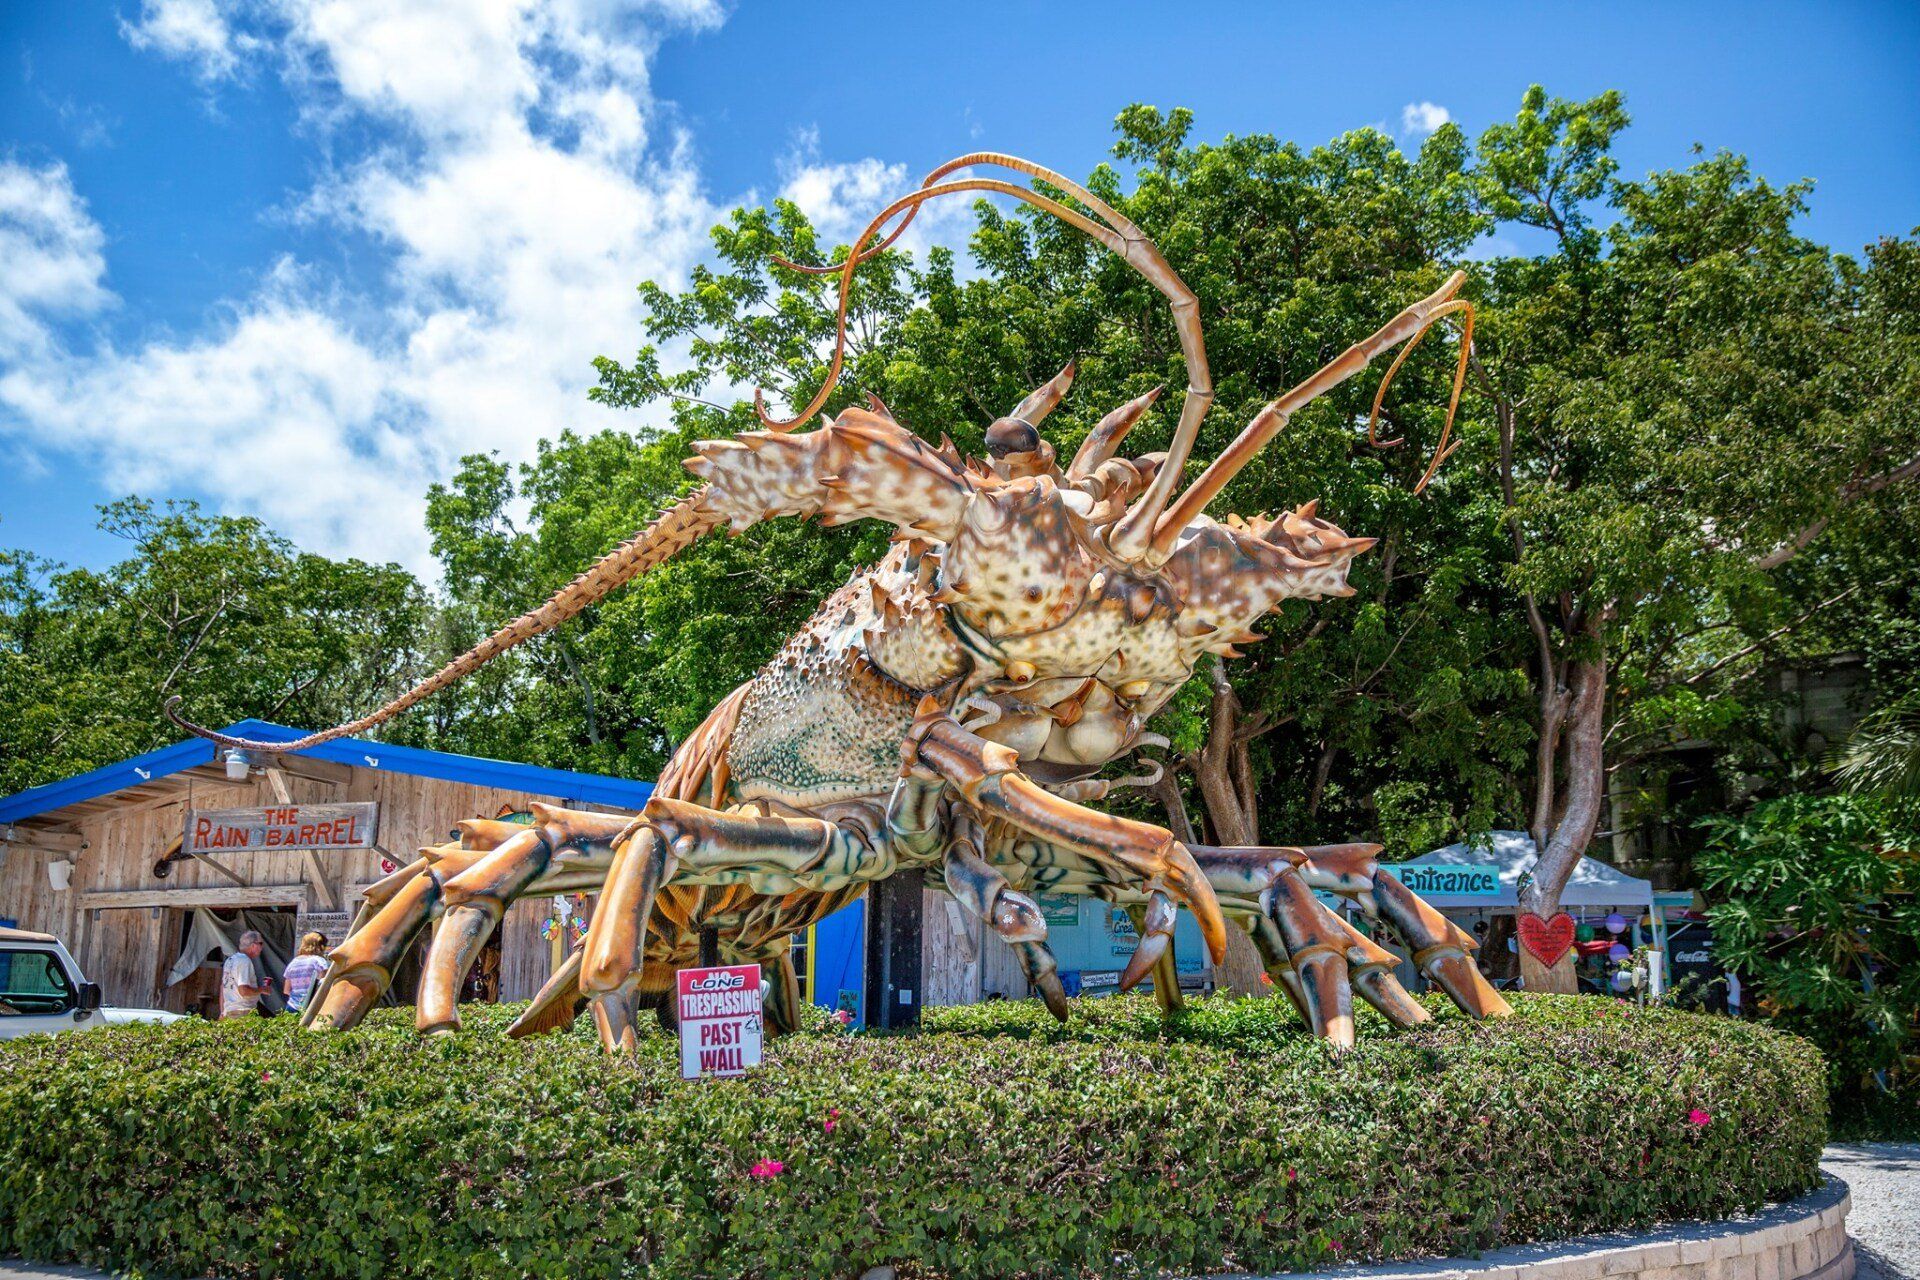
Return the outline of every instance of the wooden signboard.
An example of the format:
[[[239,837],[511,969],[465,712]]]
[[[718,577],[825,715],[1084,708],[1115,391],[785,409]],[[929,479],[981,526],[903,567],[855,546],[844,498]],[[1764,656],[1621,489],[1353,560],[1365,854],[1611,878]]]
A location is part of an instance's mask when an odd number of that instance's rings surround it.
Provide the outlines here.
[[[295,945],[310,931],[320,932],[326,937],[328,949],[338,946],[345,939],[353,918],[352,912],[307,912],[303,910],[296,915]]]
[[[376,842],[379,806],[375,801],[207,810],[190,809],[186,812],[183,853],[190,856],[213,853],[269,850],[309,850],[324,851],[374,848]]]

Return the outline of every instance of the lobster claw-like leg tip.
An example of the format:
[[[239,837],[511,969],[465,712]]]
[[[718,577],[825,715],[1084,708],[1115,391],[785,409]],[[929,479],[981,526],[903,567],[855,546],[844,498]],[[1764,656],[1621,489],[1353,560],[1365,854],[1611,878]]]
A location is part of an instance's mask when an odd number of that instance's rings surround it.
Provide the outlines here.
[[[1346,960],[1333,945],[1315,944],[1294,955],[1294,967],[1302,982],[1305,1001],[1315,1033],[1336,1049],[1349,1048],[1356,1042]]]
[[[1408,993],[1386,968],[1376,964],[1366,963],[1353,966],[1350,979],[1353,990],[1397,1026],[1403,1028],[1412,1027],[1431,1020],[1432,1015]]]
[[[1425,967],[1429,975],[1463,1011],[1478,1019],[1500,1018],[1511,1015],[1511,1006],[1480,974],[1471,956],[1460,950],[1428,959]]]
[[[1168,860],[1176,887],[1195,916],[1212,961],[1215,965],[1224,964],[1227,955],[1228,927],[1214,888],[1190,851],[1183,845],[1176,842],[1171,847],[1171,854]]]
[[[1149,935],[1142,938],[1129,960],[1119,979],[1119,989],[1124,993],[1133,989],[1152,972],[1162,955],[1166,952],[1169,939],[1166,935]]]

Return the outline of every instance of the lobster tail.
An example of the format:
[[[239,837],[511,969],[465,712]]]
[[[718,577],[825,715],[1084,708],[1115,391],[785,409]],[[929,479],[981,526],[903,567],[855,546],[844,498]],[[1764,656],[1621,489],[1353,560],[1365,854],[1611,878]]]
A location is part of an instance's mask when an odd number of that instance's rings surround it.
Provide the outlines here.
[[[703,486],[669,507],[632,538],[605,555],[540,606],[515,619],[430,676],[367,716],[285,743],[238,738],[192,723],[178,712],[182,699],[177,694],[166,701],[163,712],[176,726],[224,747],[267,753],[294,752],[374,728],[460,680],[500,654],[536,636],[552,631],[616,588],[672,558],[700,537],[727,524],[724,516],[705,501],[708,490]]]

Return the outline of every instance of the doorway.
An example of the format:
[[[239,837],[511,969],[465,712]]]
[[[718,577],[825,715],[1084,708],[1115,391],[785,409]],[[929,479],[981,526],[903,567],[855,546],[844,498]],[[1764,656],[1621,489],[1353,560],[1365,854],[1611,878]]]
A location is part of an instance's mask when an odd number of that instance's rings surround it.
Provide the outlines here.
[[[291,906],[257,907],[216,907],[168,908],[162,929],[171,946],[162,950],[163,972],[159,975],[160,1007],[170,1011],[217,1019],[222,964],[248,929],[260,932],[266,943],[260,962],[274,984],[260,1004],[270,1012],[279,1013],[283,1008],[277,981],[295,951],[296,910]]]

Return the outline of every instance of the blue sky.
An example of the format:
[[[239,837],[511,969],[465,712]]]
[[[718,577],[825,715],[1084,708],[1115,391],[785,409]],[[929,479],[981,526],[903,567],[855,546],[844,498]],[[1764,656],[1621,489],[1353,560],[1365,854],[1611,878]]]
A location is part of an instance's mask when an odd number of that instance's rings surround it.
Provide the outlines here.
[[[98,565],[122,549],[93,528],[95,504],[132,491],[264,516],[309,549],[429,565],[420,517],[425,486],[475,448],[519,458],[560,428],[644,425],[586,404],[593,354],[629,354],[640,339],[634,282],[677,282],[706,249],[705,229],[735,203],[788,193],[841,236],[934,163],[967,149],[1006,149],[1074,174],[1104,159],[1115,113],[1132,100],[1194,109],[1197,137],[1261,131],[1312,143],[1371,124],[1412,146],[1442,117],[1474,132],[1511,114],[1530,81],[1568,97],[1621,88],[1636,122],[1617,152],[1629,174],[1683,164],[1693,142],[1745,152],[1769,179],[1817,181],[1807,232],[1845,249],[1920,225],[1920,8],[1907,4],[1283,6],[1099,4],[737,4],[698,0],[458,0],[406,6],[375,0],[15,0],[0,6],[0,377],[0,544]],[[957,242],[967,221],[959,206],[925,221],[925,236]]]

